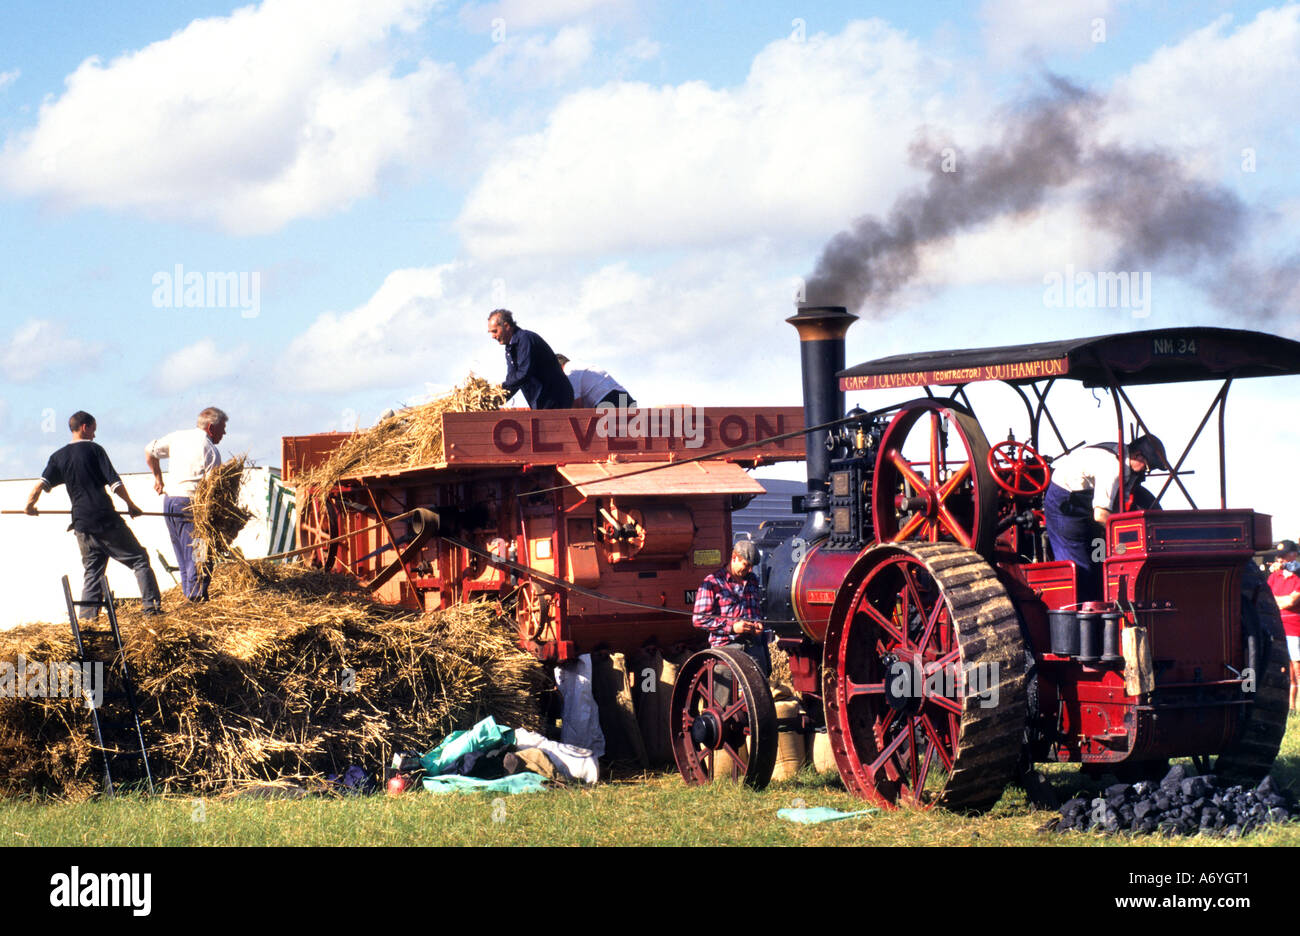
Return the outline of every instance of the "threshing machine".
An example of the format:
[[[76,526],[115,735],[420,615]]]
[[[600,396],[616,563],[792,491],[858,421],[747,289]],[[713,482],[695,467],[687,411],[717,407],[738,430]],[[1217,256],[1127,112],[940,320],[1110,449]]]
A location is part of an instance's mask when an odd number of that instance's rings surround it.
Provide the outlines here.
[[[298,490],[297,540],[311,565],[354,575],[380,601],[431,611],[483,596],[516,598],[520,644],[543,660],[562,662],[596,649],[631,650],[653,642],[664,650],[701,645],[701,635],[691,624],[692,597],[702,578],[724,562],[731,548],[731,511],[764,491],[744,468],[805,457],[801,408],[697,408],[678,406],[615,412],[586,409],[535,411],[515,409],[443,414],[442,452],[432,463],[386,472],[350,474],[328,491]],[[283,467],[288,484],[323,461],[349,437],[345,432],[283,438]]]

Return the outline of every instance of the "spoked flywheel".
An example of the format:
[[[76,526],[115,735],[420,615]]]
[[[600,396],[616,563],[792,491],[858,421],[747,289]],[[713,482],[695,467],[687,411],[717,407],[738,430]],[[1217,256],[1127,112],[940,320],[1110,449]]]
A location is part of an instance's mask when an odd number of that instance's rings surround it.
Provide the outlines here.
[[[776,713],[769,686],[756,662],[740,649],[714,648],[699,652],[688,659],[678,674],[672,694],[670,733],[673,752],[679,771],[689,785],[729,778],[760,790],[770,781],[777,757],[778,737]]]
[[[877,538],[883,542],[926,541],[951,541],[989,556],[995,540],[999,490],[988,468],[989,445],[979,423],[967,409],[951,401],[920,399],[904,404],[884,432],[879,445],[872,494],[873,522]]]
[[[339,543],[331,541],[339,536],[341,511],[334,496],[328,492],[308,489],[302,507],[297,528],[297,548],[317,547],[304,555],[304,564],[311,568],[332,571],[339,551]]]
[[[910,543],[878,546],[864,553],[847,575],[833,609],[825,641],[822,672],[827,729],[841,778],[852,792],[877,804],[974,810],[992,807],[1015,774],[1027,716],[1024,669],[1024,645],[1016,612],[993,568],[973,551],[952,543]]]

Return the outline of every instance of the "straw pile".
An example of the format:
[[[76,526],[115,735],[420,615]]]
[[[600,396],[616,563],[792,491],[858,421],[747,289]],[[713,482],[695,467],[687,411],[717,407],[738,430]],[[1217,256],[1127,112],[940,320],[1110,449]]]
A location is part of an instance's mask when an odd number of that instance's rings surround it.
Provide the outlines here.
[[[449,394],[425,404],[400,411],[381,420],[371,428],[354,434],[338,447],[328,460],[297,477],[294,483],[300,487],[310,487],[320,491],[329,491],[343,477],[375,471],[398,469],[433,463],[442,458],[443,416],[447,412],[473,412],[499,409],[509,397],[502,388],[472,374]]]
[[[120,613],[128,661],[140,690],[143,726],[155,782],[172,791],[211,792],[242,783],[340,773],[351,763],[375,770],[391,750],[426,750],[452,730],[467,728],[488,714],[509,727],[539,728],[538,696],[545,677],[539,664],[514,646],[513,628],[503,622],[499,605],[475,604],[428,616],[370,601],[351,578],[267,563],[229,564],[216,569],[210,603],[190,604],[175,589],[164,597],[164,618],[148,618],[126,607]],[[0,698],[0,795],[42,793],[78,797],[97,789],[102,761],[92,745],[89,715],[80,699]],[[31,625],[0,633],[0,660],[68,661],[74,657],[67,625]]]
[[[230,556],[230,545],[242,530],[252,515],[240,505],[240,494],[248,461],[247,456],[241,455],[224,462],[201,479],[191,500],[191,506],[195,536],[206,545],[208,558]]]

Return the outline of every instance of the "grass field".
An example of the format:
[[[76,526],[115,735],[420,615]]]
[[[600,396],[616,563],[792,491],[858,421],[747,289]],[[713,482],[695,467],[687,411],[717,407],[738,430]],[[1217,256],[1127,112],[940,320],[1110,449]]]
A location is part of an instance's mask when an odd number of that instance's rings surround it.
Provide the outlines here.
[[[276,799],[237,797],[199,799],[123,797],[74,803],[11,800],[0,803],[0,840],[9,845],[532,845],[981,845],[1226,847],[1300,845],[1300,823],[1270,829],[1236,840],[1206,837],[1175,838],[1058,834],[1038,831],[1055,813],[1030,809],[1021,790],[1010,788],[991,813],[973,818],[942,812],[895,811],[816,826],[799,826],[778,818],[777,810],[797,802],[852,811],[865,805],[844,792],[837,782],[808,773],[757,793],[727,784],[688,789],[676,774],[653,774],[585,789],[558,789],[539,794],[496,799],[488,795],[436,796],[418,792],[397,797]],[[1300,718],[1293,717],[1273,775],[1283,786],[1300,791]],[[1053,783],[1064,793],[1095,785],[1070,768],[1053,772]]]

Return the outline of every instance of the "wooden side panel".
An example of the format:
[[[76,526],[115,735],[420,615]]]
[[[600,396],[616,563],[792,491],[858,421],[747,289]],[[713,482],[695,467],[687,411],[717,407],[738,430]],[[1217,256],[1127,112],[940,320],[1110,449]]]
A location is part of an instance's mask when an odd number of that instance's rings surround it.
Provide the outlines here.
[[[444,416],[444,462],[456,464],[558,464],[603,461],[612,457],[630,461],[665,458],[669,454],[687,458],[753,442],[753,446],[725,456],[728,460],[768,462],[803,459],[805,449],[803,435],[761,445],[762,440],[803,429],[802,407],[732,408],[663,407],[621,411],[624,419],[603,419],[599,410],[508,410],[472,413],[449,413]]]

